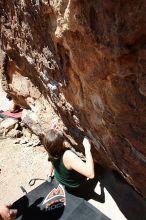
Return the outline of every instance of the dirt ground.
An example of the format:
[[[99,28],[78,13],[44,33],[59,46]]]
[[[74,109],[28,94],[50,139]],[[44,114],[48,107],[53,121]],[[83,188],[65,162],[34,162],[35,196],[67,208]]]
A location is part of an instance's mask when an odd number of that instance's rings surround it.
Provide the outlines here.
[[[0,205],[5,203],[6,202],[12,202],[19,198],[24,194],[19,186],[23,186],[28,192],[32,190],[33,188],[42,183],[42,181],[37,181],[35,185],[32,187],[29,186],[29,182],[31,178],[47,178],[48,168],[47,155],[43,148],[44,147],[27,147],[19,144],[15,144],[13,143],[17,140],[15,139],[3,139],[1,135],[0,138]],[[2,89],[0,83],[0,110],[7,110],[9,107],[9,102],[6,98],[6,94]]]
[[[36,184],[32,187],[29,186],[29,182],[31,178],[40,178],[47,179],[48,169],[47,155],[43,148],[44,147],[29,147],[23,146],[19,144],[13,144],[14,140],[12,139],[1,139],[0,142],[0,170],[1,168],[0,177],[0,205],[5,203],[6,202],[12,202],[16,200],[25,194],[21,190],[20,186],[23,186],[26,190],[28,192],[32,190],[33,188],[42,183],[42,181],[36,181]]]

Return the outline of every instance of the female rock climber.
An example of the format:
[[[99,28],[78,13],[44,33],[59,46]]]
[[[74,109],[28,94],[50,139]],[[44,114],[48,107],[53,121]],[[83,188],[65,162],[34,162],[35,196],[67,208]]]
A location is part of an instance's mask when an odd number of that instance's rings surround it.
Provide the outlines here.
[[[49,174],[51,175],[54,168],[54,175],[57,180],[67,188],[77,191],[82,187],[79,186],[82,186],[87,180],[88,179],[93,179],[94,177],[94,164],[91,152],[91,146],[90,141],[86,138],[84,138],[83,143],[83,144],[85,151],[86,162],[84,162],[73,152],[66,147],[66,142],[65,140],[64,135],[53,129],[51,129],[43,138],[43,143],[45,148],[49,155],[49,164],[50,168],[49,169],[50,173]]]

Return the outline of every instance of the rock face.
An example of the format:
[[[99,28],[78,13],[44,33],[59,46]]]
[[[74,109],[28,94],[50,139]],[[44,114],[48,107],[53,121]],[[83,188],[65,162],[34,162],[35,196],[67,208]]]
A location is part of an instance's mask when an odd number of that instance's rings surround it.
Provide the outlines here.
[[[56,120],[65,131],[66,135],[70,136],[79,144],[78,149],[82,150],[81,143],[83,135],[88,135],[92,140],[94,144],[93,154],[95,159],[102,164],[118,170],[132,186],[146,198],[146,46],[146,0],[132,1],[121,0],[117,1],[109,0],[110,1],[61,0],[31,0],[15,1],[1,0],[0,10],[1,18],[0,22],[1,28],[1,45],[4,52],[3,56],[2,79],[3,88],[11,95],[18,104],[34,113],[37,123],[41,125],[44,130],[49,128],[53,122],[51,120]]]

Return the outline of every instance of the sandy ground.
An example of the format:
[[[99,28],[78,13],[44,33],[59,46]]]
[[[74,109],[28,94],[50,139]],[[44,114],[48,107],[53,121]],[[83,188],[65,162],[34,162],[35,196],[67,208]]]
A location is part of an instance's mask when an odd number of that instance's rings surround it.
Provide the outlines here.
[[[28,192],[38,185],[42,183],[42,181],[37,181],[34,187],[30,187],[29,184],[28,184],[31,178],[41,178],[45,179],[47,178],[48,168],[47,155],[43,148],[44,147],[26,147],[19,144],[13,144],[14,140],[10,139],[3,139],[5,140],[0,140],[0,167],[1,171],[0,178],[0,204],[4,203],[8,201],[12,202],[19,198],[24,194],[19,186],[23,186]]]
[[[0,177],[0,205],[6,202],[12,202],[19,198],[24,194],[19,186],[23,186],[28,192],[32,190],[33,188],[42,183],[42,181],[37,181],[34,187],[30,187],[29,184],[28,184],[31,178],[42,178],[46,179],[47,178],[48,168],[47,155],[43,148],[39,146],[34,148],[30,147],[26,147],[19,144],[14,144],[15,139],[3,139],[0,135],[0,170],[1,168]],[[2,89],[0,83],[0,110],[4,111],[8,109],[10,104],[8,100],[7,98],[6,100],[6,94]]]

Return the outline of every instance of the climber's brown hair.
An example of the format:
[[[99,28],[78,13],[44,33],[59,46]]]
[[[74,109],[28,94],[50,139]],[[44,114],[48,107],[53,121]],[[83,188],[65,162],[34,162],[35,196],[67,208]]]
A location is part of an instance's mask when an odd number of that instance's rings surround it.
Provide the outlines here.
[[[64,143],[64,138],[63,134],[60,133],[55,130],[51,129],[45,136],[44,134],[43,140],[43,144],[45,148],[49,155],[49,156],[48,160],[51,161],[56,160],[61,158],[65,150]]]

